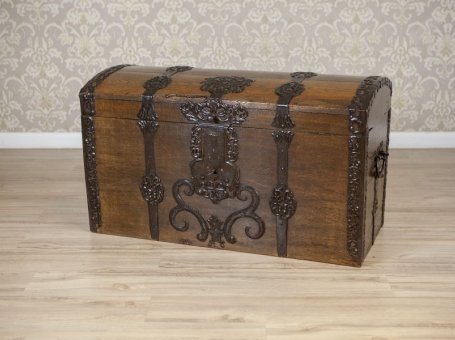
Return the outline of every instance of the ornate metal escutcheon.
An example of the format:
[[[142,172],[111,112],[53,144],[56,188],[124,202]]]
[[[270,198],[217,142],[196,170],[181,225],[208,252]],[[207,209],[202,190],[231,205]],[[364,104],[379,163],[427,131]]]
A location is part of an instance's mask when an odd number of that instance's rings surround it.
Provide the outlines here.
[[[245,218],[255,222],[256,228],[245,226],[245,233],[249,238],[258,239],[264,234],[265,229],[263,221],[255,212],[259,204],[259,197],[254,188],[241,184],[239,167],[235,164],[239,154],[239,140],[235,128],[245,121],[248,115],[246,108],[239,104],[226,104],[220,99],[224,94],[241,92],[253,81],[242,77],[216,77],[205,79],[201,85],[201,90],[210,92],[211,95],[199,103],[187,102],[181,106],[181,112],[188,121],[196,123],[192,129],[191,142],[191,151],[192,159],[190,163],[191,179],[183,179],[176,182],[173,187],[173,195],[178,205],[169,212],[170,223],[176,230],[185,231],[189,229],[189,223],[185,220],[182,225],[177,223],[176,218],[179,213],[185,211],[193,215],[199,223],[201,230],[197,236],[198,240],[204,242],[211,236],[207,246],[224,248],[225,242],[235,243],[236,239],[232,234],[232,227],[237,220]],[[233,212],[223,221],[213,214],[207,221],[198,210],[190,206],[182,199],[181,187],[187,187],[184,193],[188,196],[197,195],[210,200],[214,205],[226,199],[237,199],[241,201],[249,201],[249,206]]]

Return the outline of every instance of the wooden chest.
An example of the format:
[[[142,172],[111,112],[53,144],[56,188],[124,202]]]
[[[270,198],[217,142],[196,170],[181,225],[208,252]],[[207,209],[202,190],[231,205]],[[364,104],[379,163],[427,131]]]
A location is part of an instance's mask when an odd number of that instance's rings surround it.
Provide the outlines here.
[[[391,82],[388,78],[320,75],[309,72],[280,73],[200,69],[183,66],[165,68],[119,65],[102,71],[87,83],[80,92],[84,157],[90,226],[94,232],[151,239],[169,242],[348,265],[360,266],[383,224],[390,114]]]

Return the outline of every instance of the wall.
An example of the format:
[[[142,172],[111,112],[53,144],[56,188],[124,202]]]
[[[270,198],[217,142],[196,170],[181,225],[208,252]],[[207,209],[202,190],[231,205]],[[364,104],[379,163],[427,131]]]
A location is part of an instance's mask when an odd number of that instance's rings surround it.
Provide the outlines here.
[[[362,0],[229,1],[217,0],[212,1],[82,0],[24,1],[0,0],[0,85],[3,90],[0,99],[0,131],[16,132],[51,131],[80,131],[78,91],[89,78],[102,69],[113,64],[125,63],[163,65],[185,64],[195,66],[284,71],[312,71],[323,73],[373,75],[386,75],[392,79],[394,85],[392,131],[455,131],[455,1],[401,0],[366,1]]]

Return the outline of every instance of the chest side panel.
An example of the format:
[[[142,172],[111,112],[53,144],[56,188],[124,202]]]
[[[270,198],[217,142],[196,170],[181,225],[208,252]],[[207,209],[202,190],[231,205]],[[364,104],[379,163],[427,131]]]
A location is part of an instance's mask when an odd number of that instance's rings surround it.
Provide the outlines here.
[[[368,133],[367,139],[366,170],[366,193],[365,216],[365,221],[364,256],[366,256],[384,222],[385,194],[389,137],[391,98],[391,92],[389,87],[383,86],[376,95],[368,113],[367,129]]]

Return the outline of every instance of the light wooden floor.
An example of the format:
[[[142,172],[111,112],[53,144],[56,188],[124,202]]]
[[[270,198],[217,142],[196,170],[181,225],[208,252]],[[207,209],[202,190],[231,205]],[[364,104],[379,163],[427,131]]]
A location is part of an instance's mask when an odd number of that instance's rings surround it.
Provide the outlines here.
[[[24,151],[0,150],[0,339],[308,339],[455,339],[455,150],[392,150],[390,164],[386,224],[362,268],[355,268],[206,249],[111,236],[92,234],[88,230],[81,150]]]

